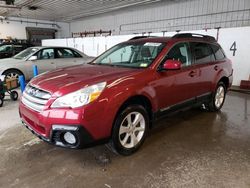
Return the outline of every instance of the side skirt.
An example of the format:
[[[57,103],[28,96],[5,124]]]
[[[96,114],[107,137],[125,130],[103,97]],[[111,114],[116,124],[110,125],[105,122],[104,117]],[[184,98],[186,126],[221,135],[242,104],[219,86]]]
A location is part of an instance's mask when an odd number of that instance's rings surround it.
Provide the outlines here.
[[[212,94],[213,93],[207,93],[202,95],[186,100],[171,106],[161,109],[153,114],[153,121],[156,121],[172,114],[180,111],[184,111],[191,108],[198,106],[200,106],[205,103],[206,103],[211,100]]]

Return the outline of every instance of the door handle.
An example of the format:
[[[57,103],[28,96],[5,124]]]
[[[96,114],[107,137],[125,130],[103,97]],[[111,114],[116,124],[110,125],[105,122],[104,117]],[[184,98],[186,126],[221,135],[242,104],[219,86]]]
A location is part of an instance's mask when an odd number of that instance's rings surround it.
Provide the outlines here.
[[[217,71],[219,67],[216,65],[215,67],[214,65],[214,70]]]
[[[56,64],[53,62],[51,62],[51,64]]]
[[[191,71],[189,74],[190,77],[194,77],[196,75],[196,71]]]

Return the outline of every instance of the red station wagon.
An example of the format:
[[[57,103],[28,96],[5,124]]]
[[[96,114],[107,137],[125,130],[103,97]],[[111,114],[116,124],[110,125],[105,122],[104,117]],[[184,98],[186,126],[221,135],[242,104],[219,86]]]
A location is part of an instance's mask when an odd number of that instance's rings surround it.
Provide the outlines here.
[[[222,108],[228,88],[232,85],[233,75],[232,62],[227,59],[223,50],[212,36],[184,33],[178,34],[170,38],[162,37],[136,38],[119,44],[113,47],[88,64],[58,69],[38,76],[30,81],[23,94],[19,107],[21,119],[24,125],[40,138],[45,141],[62,147],[75,148],[89,147],[93,144],[107,141],[117,153],[124,155],[129,155],[137,151],[144,141],[152,125],[154,120],[166,114],[188,106],[201,105],[209,111],[217,111]]]

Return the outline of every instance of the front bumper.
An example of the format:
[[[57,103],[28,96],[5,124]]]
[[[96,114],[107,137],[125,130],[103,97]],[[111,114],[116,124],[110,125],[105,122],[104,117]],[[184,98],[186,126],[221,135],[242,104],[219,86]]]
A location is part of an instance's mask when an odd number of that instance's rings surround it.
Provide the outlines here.
[[[69,109],[71,108],[55,108],[53,109],[49,107],[53,101],[51,98],[40,112],[25,105],[21,100],[19,104],[19,111],[20,117],[24,125],[30,130],[37,136],[43,140],[50,143],[60,146],[74,148],[78,148],[91,146],[100,143],[106,142],[110,137],[112,126],[114,114],[116,113],[113,106],[107,106],[107,100],[96,101],[92,103],[81,108]],[[62,141],[62,134],[66,131],[72,133],[76,136],[79,143],[73,146],[68,144]],[[58,125],[56,129],[52,127]],[[58,129],[59,126],[62,129]]]
[[[63,147],[76,149],[77,148],[81,148],[88,147],[94,144],[95,142],[91,135],[81,126],[74,126],[62,125],[58,125],[52,126],[51,132],[51,136],[48,138],[43,136],[33,129],[31,125],[24,121],[26,120],[21,119],[23,125],[29,130],[36,136],[42,140],[48,143],[58,146]],[[76,143],[72,144],[67,143],[64,139],[63,136],[66,132],[70,132],[71,133],[75,136],[76,140]]]

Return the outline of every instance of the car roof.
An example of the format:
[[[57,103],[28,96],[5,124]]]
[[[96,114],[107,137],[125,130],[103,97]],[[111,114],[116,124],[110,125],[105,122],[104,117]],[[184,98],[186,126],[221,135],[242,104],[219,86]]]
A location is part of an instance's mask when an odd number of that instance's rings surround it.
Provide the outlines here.
[[[32,46],[31,48],[45,49],[46,48],[64,48],[75,49],[71,47],[70,47],[56,46]]]
[[[134,37],[124,43],[128,43],[133,42],[131,43],[149,42],[158,42],[165,43],[171,40],[172,41],[191,41],[204,42],[217,43],[216,39],[213,37],[208,35],[204,35],[192,33],[179,33],[181,34],[177,34],[172,37],[166,37],[148,36],[138,36]]]
[[[170,37],[156,37],[153,36],[149,37],[135,37],[125,42],[137,42],[135,43],[140,42],[162,42],[164,43],[170,40],[172,38]]]

